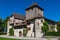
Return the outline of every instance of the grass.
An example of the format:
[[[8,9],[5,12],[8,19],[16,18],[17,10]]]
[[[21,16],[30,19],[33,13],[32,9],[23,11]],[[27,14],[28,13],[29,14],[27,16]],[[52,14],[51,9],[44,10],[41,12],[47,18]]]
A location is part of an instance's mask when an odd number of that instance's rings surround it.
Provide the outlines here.
[[[18,39],[6,38],[0,38],[0,40],[20,40],[22,39]]]

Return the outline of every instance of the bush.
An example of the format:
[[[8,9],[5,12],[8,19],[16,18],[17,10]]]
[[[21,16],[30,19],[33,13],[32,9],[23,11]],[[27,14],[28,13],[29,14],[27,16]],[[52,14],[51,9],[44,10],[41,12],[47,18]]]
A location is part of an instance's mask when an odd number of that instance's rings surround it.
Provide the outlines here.
[[[60,36],[60,32],[47,32],[46,31],[45,36]]]
[[[48,25],[48,23],[46,22],[44,22],[42,28],[41,27],[42,31],[43,32],[47,32],[49,30]]]
[[[9,32],[10,34],[10,36],[14,36],[14,29],[12,27]]]
[[[26,37],[27,31],[27,29],[24,29],[23,32],[23,36]]]
[[[60,31],[60,26],[57,26],[57,29],[59,33]]]
[[[0,32],[0,35],[6,35],[8,33],[4,32]]]

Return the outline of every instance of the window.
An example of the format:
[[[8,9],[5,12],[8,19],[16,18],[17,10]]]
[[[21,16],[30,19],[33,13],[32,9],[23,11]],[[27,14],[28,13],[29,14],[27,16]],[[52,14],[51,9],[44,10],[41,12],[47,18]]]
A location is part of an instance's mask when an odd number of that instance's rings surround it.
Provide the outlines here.
[[[43,22],[42,18],[41,21],[42,22]]]
[[[30,25],[30,22],[26,23],[29,25]]]
[[[36,24],[39,26],[39,23]]]
[[[37,28],[39,31],[40,28],[39,23],[37,23]]]
[[[22,32],[20,30],[19,34],[20,38],[22,36]]]
[[[32,28],[28,27],[27,30],[30,31],[31,29]]]

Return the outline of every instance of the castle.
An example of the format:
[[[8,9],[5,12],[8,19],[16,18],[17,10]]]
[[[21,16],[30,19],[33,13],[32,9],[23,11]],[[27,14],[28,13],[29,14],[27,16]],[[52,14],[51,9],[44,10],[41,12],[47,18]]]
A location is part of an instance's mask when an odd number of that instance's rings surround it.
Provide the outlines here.
[[[37,3],[33,3],[32,5],[25,9],[26,12],[26,15],[24,16],[25,15],[17,14],[17,13],[14,13],[10,17],[9,21],[7,22],[7,35],[10,35],[9,31],[12,27],[14,28],[14,36],[18,36],[18,37],[24,37],[24,35],[25,35],[25,37],[43,37],[44,33],[42,32],[41,28],[43,26],[43,23],[46,21],[47,21],[49,24],[54,25],[56,26],[56,23],[54,21],[52,21],[44,17],[43,12],[44,12],[44,9],[40,7]],[[55,28],[54,30],[57,31],[56,27]],[[12,25],[14,25],[12,26]],[[24,34],[25,33],[25,34]]]

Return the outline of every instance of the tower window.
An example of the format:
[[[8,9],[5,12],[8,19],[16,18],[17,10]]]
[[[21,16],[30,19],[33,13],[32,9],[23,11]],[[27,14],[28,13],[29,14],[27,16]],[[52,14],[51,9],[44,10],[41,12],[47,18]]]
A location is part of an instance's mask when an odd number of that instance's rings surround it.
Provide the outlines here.
[[[40,21],[43,22],[43,20]]]
[[[37,25],[39,26],[39,22]]]

